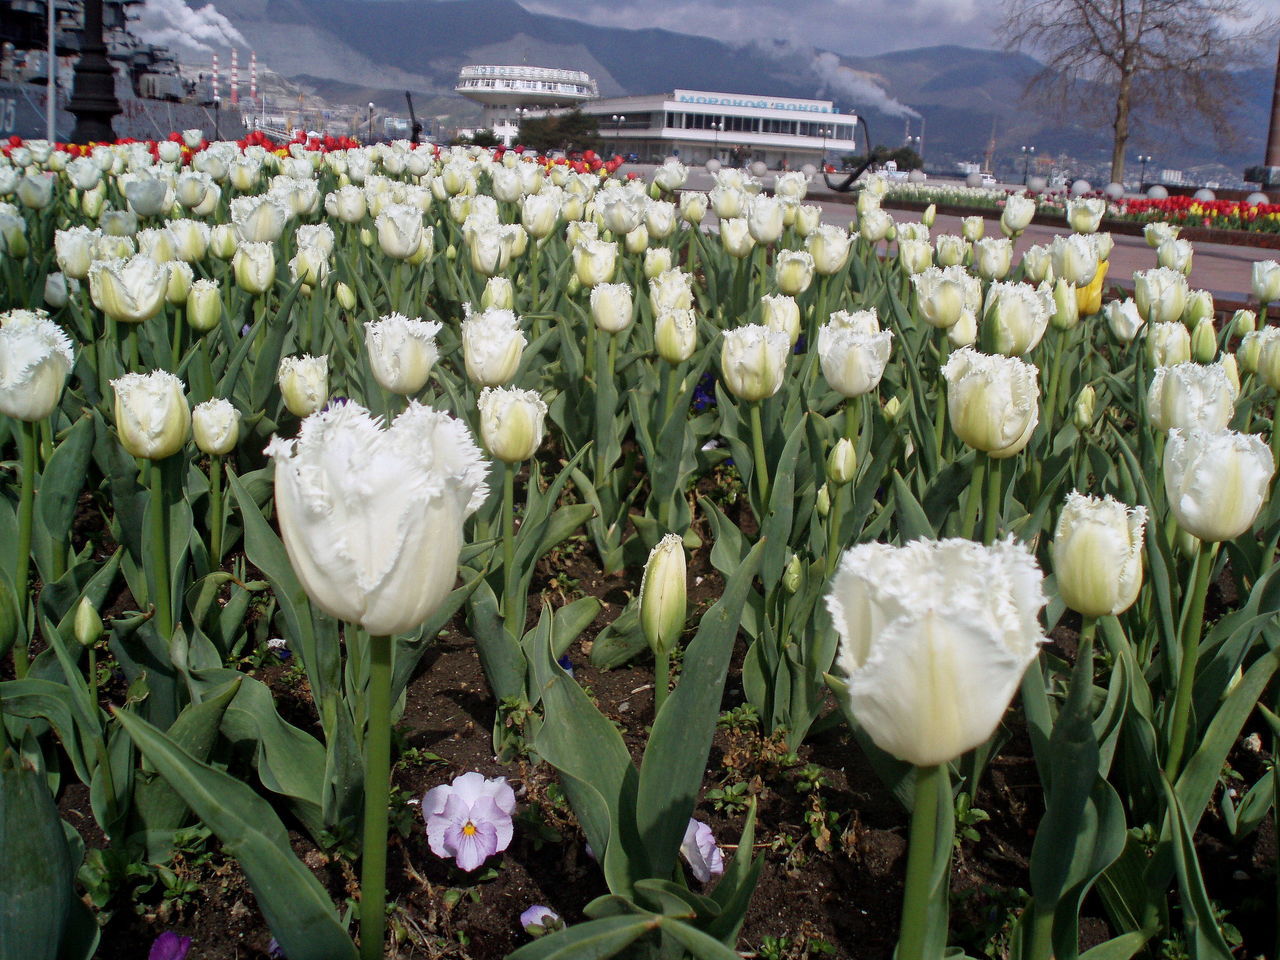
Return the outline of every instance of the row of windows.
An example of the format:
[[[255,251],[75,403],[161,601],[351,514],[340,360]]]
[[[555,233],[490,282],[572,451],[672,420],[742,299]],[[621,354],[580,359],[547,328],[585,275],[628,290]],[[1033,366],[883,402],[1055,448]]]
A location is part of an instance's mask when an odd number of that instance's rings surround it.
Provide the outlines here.
[[[497,80],[473,80],[461,80],[454,89],[498,89],[543,92],[563,93],[579,96],[591,96],[593,92],[590,88],[581,85],[543,81],[532,81],[503,79]]]
[[[665,127],[677,129],[720,130],[727,133],[736,132],[779,134],[809,137],[823,137],[840,140],[851,140],[855,137],[853,124],[836,124],[786,119],[666,112],[665,117]]]

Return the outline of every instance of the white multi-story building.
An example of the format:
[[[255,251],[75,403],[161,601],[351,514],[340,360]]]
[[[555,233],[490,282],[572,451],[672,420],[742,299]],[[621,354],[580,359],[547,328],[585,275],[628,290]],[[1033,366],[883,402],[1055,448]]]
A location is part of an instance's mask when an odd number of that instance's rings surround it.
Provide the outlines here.
[[[518,131],[521,119],[526,113],[543,114],[549,109],[583,104],[599,97],[596,81],[583,71],[521,65],[468,65],[461,69],[454,91],[482,104],[484,117],[482,126],[492,130],[504,145],[511,146]]]
[[[841,155],[858,152],[855,137],[857,115],[839,112],[832,101],[743,95],[678,89],[671,93],[596,100],[584,104],[581,111],[597,118],[600,135],[612,153],[637,154],[640,160],[658,162],[672,154],[687,163],[701,163],[713,157],[722,161],[742,163],[759,160],[771,168],[797,168],[807,163],[835,162]]]

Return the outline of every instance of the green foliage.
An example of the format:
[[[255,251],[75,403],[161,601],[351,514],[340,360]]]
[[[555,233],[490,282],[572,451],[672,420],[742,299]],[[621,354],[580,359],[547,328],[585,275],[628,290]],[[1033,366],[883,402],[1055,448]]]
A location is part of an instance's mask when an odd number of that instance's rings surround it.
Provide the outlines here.
[[[597,118],[583,113],[575,108],[568,111],[536,117],[526,117],[521,120],[516,141],[529,149],[544,153],[555,151],[574,152],[600,149],[602,142],[599,136]]]

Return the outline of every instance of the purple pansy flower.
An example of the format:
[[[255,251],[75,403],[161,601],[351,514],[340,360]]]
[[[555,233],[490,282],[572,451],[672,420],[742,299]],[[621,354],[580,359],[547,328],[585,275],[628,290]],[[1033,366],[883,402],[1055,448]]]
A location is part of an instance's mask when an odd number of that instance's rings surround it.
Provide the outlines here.
[[[724,873],[723,858],[710,827],[706,823],[690,818],[680,849],[680,854],[685,858],[698,881],[705,884],[714,876],[718,876]]]
[[[515,793],[503,777],[486,779],[479,773],[469,772],[454,779],[451,784],[438,786],[426,792],[422,804],[430,850],[442,858],[452,858],[460,870],[474,871],[489,857],[507,848],[513,835],[512,816],[515,809]]]
[[[152,945],[148,955],[148,960],[184,960],[189,952],[192,942],[192,937],[181,936],[173,931],[165,931],[156,938]]]
[[[555,911],[544,905],[533,905],[521,913],[519,921],[521,926],[528,935],[536,938],[563,928],[564,924],[562,919]]]

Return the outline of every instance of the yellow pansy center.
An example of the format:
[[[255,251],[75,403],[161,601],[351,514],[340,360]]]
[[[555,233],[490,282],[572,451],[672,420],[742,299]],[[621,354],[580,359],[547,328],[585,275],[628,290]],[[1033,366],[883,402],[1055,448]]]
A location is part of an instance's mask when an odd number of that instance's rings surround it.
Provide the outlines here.
[[[467,821],[462,829],[463,834],[469,836],[473,835],[477,833],[477,829],[473,822]]]

